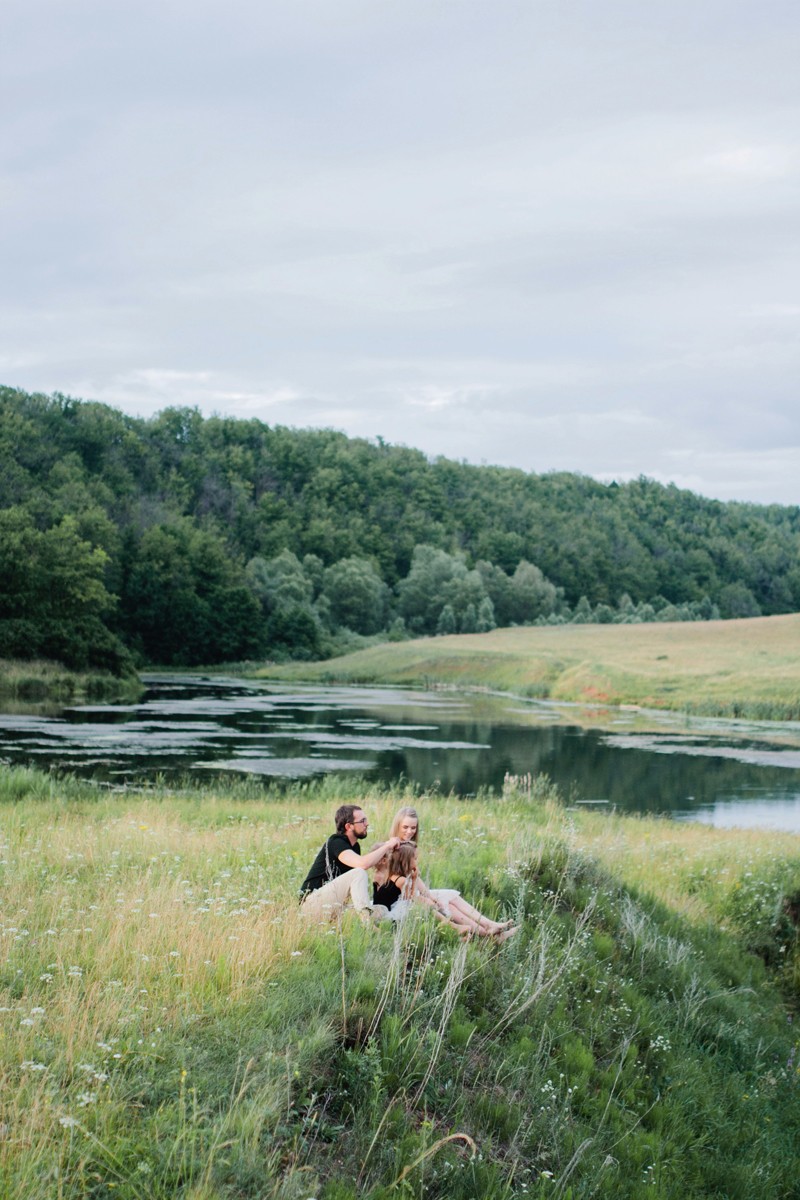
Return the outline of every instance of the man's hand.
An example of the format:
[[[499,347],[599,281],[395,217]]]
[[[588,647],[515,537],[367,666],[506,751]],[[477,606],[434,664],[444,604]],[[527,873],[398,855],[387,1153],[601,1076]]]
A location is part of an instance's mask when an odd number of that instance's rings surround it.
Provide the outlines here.
[[[401,838],[394,836],[365,855],[357,855],[354,850],[346,849],[338,855],[339,861],[345,865],[352,868],[370,869],[377,865],[386,854],[400,845]]]

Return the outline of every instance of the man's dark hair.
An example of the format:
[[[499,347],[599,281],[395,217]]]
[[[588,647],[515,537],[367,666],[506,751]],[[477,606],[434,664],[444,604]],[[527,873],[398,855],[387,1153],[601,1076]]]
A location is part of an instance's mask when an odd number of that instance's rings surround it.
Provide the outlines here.
[[[336,811],[334,819],[337,833],[342,834],[345,832],[345,827],[347,823],[353,823],[353,817],[355,812],[361,809],[361,805],[347,804],[339,807]]]

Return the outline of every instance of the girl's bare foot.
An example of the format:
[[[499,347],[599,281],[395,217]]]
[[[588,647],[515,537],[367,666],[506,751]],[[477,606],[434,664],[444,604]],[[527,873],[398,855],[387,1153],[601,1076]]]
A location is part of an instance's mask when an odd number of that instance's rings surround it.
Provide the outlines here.
[[[512,927],[503,929],[503,930],[495,935],[495,940],[499,943],[505,941],[519,932],[521,928],[518,926],[512,926]]]

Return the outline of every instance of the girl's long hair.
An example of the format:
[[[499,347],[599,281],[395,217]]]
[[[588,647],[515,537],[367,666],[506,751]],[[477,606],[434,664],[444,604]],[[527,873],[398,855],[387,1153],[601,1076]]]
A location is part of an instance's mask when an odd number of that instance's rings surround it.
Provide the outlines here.
[[[400,876],[406,878],[406,884],[403,890],[405,896],[410,896],[413,892],[417,877],[417,844],[411,840],[402,842],[392,851],[389,859],[388,876]]]

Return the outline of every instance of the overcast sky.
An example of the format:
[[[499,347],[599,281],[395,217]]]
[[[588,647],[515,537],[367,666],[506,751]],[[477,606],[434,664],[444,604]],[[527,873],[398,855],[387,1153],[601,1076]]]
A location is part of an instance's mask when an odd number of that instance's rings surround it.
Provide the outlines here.
[[[576,470],[606,481],[646,475],[719,498],[800,504],[800,4],[793,0],[141,0],[4,0],[0,63],[0,382],[32,391],[61,391],[146,416],[174,404],[294,426],[323,426],[418,447],[431,455],[517,466],[529,471]]]

